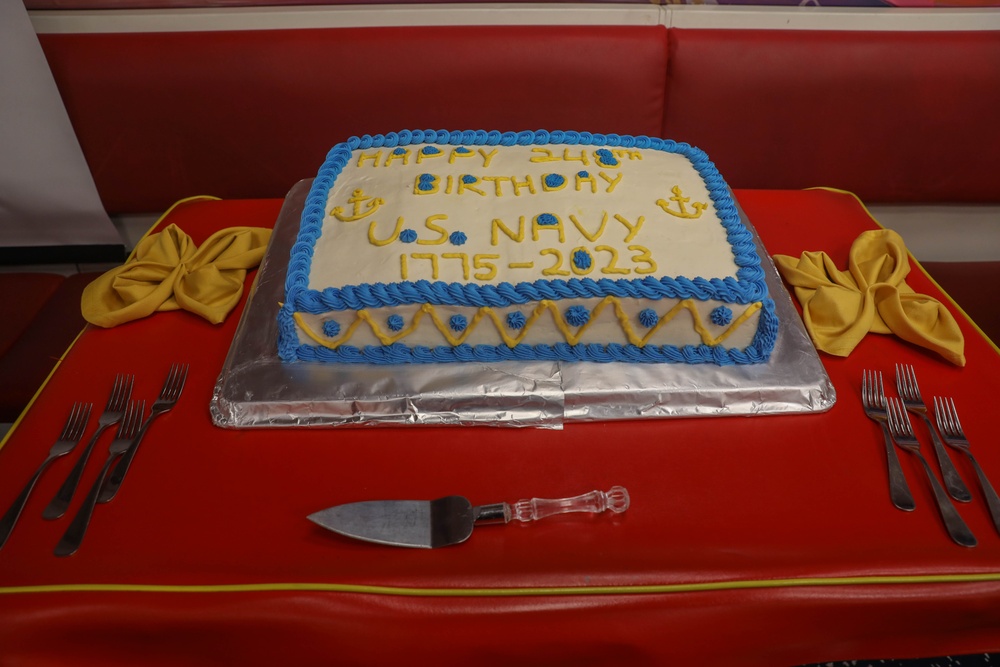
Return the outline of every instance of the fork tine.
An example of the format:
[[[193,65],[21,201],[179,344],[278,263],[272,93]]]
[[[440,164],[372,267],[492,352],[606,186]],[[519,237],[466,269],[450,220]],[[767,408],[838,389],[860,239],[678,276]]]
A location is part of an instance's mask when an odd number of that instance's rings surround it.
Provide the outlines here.
[[[863,404],[867,406],[871,404],[870,397],[870,388],[869,371],[866,369],[863,370],[862,387],[862,400]]]
[[[134,383],[134,375],[129,375],[125,376],[120,393],[117,398],[117,402],[116,409],[121,410],[127,406],[131,395]]]
[[[142,401],[137,404],[130,421],[128,436],[134,436],[138,430],[143,420],[144,416],[146,403]]]
[[[909,364],[896,364],[897,380],[897,384],[901,384],[901,392],[907,400],[916,401],[921,401],[921,394],[913,366]]]
[[[934,396],[933,400],[935,421],[942,434],[946,436],[951,432],[949,421],[949,416],[946,412],[941,400],[938,396]]]
[[[143,420],[143,416],[145,412],[145,401],[133,403],[134,407],[130,416],[129,421],[128,430],[125,437],[133,438],[138,431]]]
[[[953,436],[956,432],[955,416],[952,412],[947,399],[934,396],[935,415],[938,426],[946,436]]]
[[[958,434],[963,434],[963,429],[956,409],[954,403],[953,399],[949,398],[948,399],[950,414],[952,418],[955,432]]]
[[[168,374],[161,388],[158,398],[164,401],[167,397],[175,377],[177,370],[177,364],[172,364],[168,372]]]
[[[74,407],[73,420],[73,425],[69,432],[64,434],[63,438],[70,440],[79,440],[82,436],[89,420],[92,408],[92,404],[77,403]]]
[[[888,423],[890,430],[894,435],[899,433],[897,421],[895,401],[892,399],[888,399],[887,412]]]
[[[77,418],[77,414],[80,408],[80,403],[74,403],[74,404],[64,426],[64,427],[58,439],[67,439],[69,436],[73,428]]]
[[[877,372],[878,385],[878,389],[876,399],[878,406],[884,409],[886,404],[886,398],[884,388],[883,379],[881,371]]]
[[[133,401],[128,404],[124,415],[118,425],[116,436],[118,439],[130,437],[130,432],[135,419],[136,407],[138,406],[138,402]]]
[[[131,403],[127,408],[121,419],[118,423],[116,431],[116,438],[119,438],[123,437],[125,429],[126,429],[131,415],[132,407]]]
[[[899,399],[891,398],[888,401],[888,409],[890,428],[895,434],[912,435],[912,426],[909,421],[909,418]]]
[[[116,374],[111,393],[109,395],[107,401],[105,405],[105,411],[106,411],[112,408],[114,403],[114,399],[118,392],[118,388],[122,378],[121,374]]]
[[[62,432],[58,438],[62,440],[70,439],[72,434],[77,427],[80,412],[83,408],[84,404],[77,402],[73,406],[65,424]]]
[[[176,400],[182,392],[185,385],[189,369],[189,364],[184,364],[182,365],[178,365],[178,373],[176,380],[173,384],[173,390],[171,393],[171,400]]]

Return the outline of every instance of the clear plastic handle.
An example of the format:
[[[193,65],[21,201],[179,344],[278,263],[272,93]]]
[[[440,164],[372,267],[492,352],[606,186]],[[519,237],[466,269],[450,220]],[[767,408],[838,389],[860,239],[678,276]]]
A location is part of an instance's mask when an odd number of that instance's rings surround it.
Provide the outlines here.
[[[615,513],[622,513],[628,509],[630,500],[627,490],[621,486],[615,486],[605,492],[595,490],[575,497],[560,499],[523,499],[513,504],[504,503],[505,521],[515,520],[525,522],[537,520],[557,514],[576,512],[600,513],[609,510]]]

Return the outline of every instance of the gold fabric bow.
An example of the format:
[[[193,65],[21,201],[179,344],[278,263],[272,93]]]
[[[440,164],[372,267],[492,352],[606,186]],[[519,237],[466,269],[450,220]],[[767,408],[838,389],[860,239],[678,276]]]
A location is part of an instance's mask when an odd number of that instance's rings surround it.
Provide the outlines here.
[[[902,238],[891,229],[863,232],[854,242],[850,251],[848,271],[840,271],[824,252],[804,252],[799,259],[782,255],[774,255],[778,270],[787,282],[791,284],[802,307],[805,325],[818,349],[837,356],[848,356],[868,332],[892,333],[909,342],[933,350],[958,366],[965,366],[963,334],[949,310],[934,298],[916,293],[904,281],[910,270],[907,250]]]
[[[263,228],[237,227],[222,230],[214,234],[199,247],[175,225],[171,224],[159,233],[148,235],[140,241],[130,259],[123,265],[105,273],[87,286],[83,292],[81,304],[83,316],[88,322],[107,328],[148,316],[155,312],[184,309],[194,313],[215,324],[221,323],[240,299],[247,270],[257,266],[262,258],[272,230]]]

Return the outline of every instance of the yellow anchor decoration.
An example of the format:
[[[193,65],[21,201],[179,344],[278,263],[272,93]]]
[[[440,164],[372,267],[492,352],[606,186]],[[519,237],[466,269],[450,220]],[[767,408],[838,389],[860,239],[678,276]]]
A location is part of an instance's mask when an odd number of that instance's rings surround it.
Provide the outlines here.
[[[670,198],[670,202],[676,202],[678,209],[677,211],[671,209],[669,203],[663,199],[658,199],[655,203],[659,206],[667,213],[676,217],[687,219],[696,219],[700,217],[707,206],[707,203],[695,202],[692,205],[694,212],[688,211],[686,204],[690,202],[690,198],[683,196],[682,192],[679,186],[675,185],[671,190],[674,196]]]
[[[349,222],[359,220],[372,214],[376,211],[384,204],[384,200],[380,198],[366,197],[362,189],[356,189],[347,203],[353,204],[353,213],[349,215],[343,214],[343,207],[334,207],[330,214],[342,222]]]

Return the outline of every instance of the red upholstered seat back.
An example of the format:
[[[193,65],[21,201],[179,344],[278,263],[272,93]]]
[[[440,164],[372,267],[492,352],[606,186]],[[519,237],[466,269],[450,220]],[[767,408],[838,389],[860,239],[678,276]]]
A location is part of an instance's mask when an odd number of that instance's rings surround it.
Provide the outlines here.
[[[45,34],[39,36],[107,209],[113,213],[162,210],[181,197],[206,194],[227,198],[283,197],[296,181],[313,176],[331,146],[353,135],[412,129],[554,129],[657,135],[661,129],[667,34],[662,27],[477,26],[455,27],[323,29],[133,34]]]
[[[822,185],[850,190],[866,201],[921,202],[1000,201],[1000,122],[1000,32],[856,32],[781,30],[675,30],[671,30],[670,67],[664,133],[683,138],[707,150],[733,187],[792,189]]]
[[[734,188],[784,189],[825,186],[850,190],[869,202],[1000,202],[1000,122],[1000,31],[896,32],[667,28],[663,26],[568,26],[562,25],[351,28],[157,33],[41,34],[40,39],[109,213],[161,211],[179,198],[204,194],[228,198],[282,197],[296,181],[313,175],[330,147],[352,135],[410,129],[557,129],[655,135],[686,141],[705,148]]]

